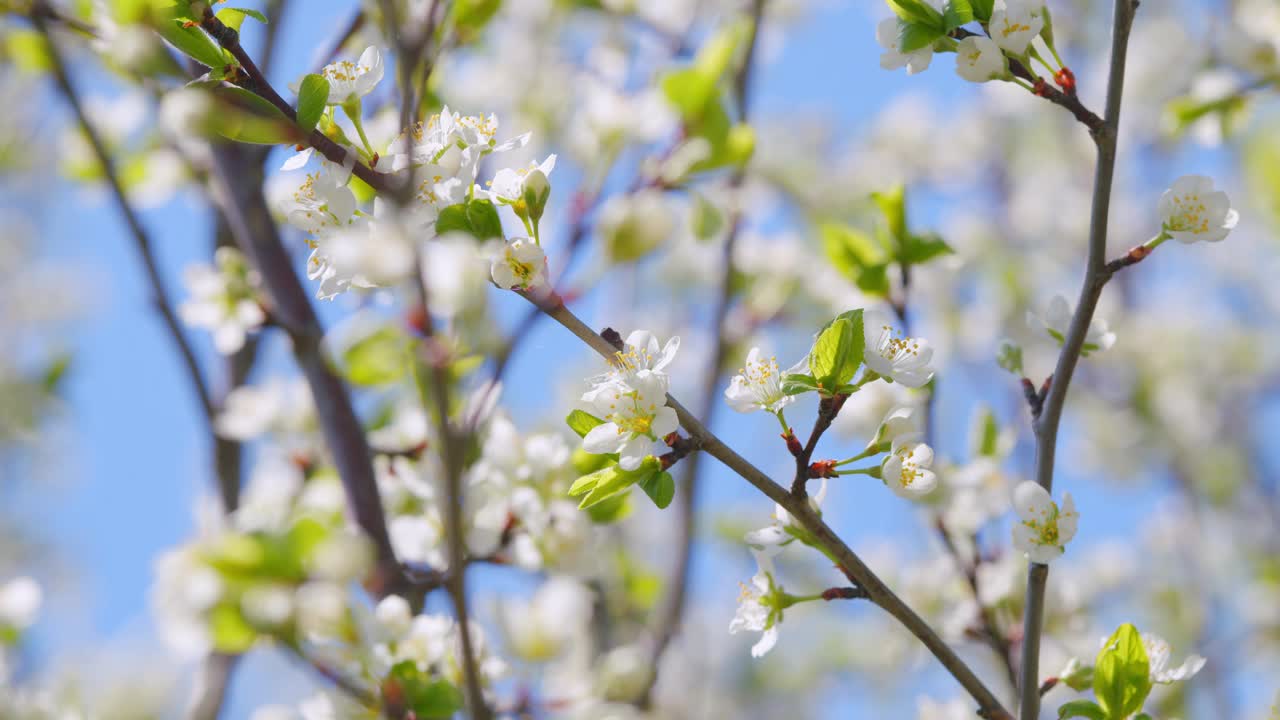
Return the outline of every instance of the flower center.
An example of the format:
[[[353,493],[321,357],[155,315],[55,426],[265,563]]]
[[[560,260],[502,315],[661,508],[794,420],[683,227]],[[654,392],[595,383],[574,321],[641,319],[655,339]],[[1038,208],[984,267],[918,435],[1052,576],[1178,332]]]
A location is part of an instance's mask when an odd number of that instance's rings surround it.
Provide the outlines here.
[[[1207,210],[1201,198],[1197,195],[1189,193],[1184,195],[1172,197],[1175,209],[1169,223],[1170,230],[1197,233],[1209,232],[1209,221],[1207,215]]]
[[[323,74],[327,79],[342,82],[352,82],[369,71],[369,67],[361,65],[348,61],[342,61],[326,66],[323,71]]]
[[[899,481],[902,487],[909,487],[918,479],[922,477],[923,473],[916,462],[910,459],[911,454],[908,448],[901,448],[896,452],[901,461],[901,469],[899,475]]]
[[[916,357],[919,353],[920,346],[918,340],[905,336],[895,337],[895,330],[890,325],[882,325],[881,334],[875,349],[880,356],[894,364]]]
[[[633,391],[626,393],[614,393],[614,403],[610,405],[612,411],[607,419],[617,425],[619,434],[629,433],[647,436],[652,438],[652,425],[656,415],[657,407],[654,402],[643,407],[638,391]],[[620,403],[622,408],[618,409]]]

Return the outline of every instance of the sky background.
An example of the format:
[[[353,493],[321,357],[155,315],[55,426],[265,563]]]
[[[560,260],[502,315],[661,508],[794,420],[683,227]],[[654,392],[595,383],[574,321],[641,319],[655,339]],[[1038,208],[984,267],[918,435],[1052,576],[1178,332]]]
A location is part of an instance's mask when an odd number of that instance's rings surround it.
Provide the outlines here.
[[[154,558],[191,535],[193,506],[210,489],[209,452],[202,420],[176,354],[150,302],[132,241],[107,196],[58,180],[29,205],[47,258],[79,268],[81,283],[47,290],[82,297],[85,308],[67,336],[76,355],[67,383],[56,456],[40,486],[16,499],[15,514],[27,518],[32,535],[52,545],[54,562],[28,571],[50,581],[50,607],[36,631],[36,656],[51,663],[84,662],[93,648],[122,647],[145,655],[155,642],[146,605]],[[819,111],[851,135],[892,98],[907,89],[945,99],[972,89],[957,81],[945,57],[936,70],[910,79],[880,70],[871,14],[861,2],[830,2],[790,30],[783,45],[766,49],[772,61],[758,70],[754,110],[760,118]],[[543,377],[566,358],[584,366],[591,354],[556,325],[542,321],[513,365],[504,401],[523,430],[564,413],[547,405],[560,399]],[[857,549],[860,541],[892,535],[907,548],[922,548],[920,522],[908,505],[880,488],[850,483],[832,489],[828,515]],[[208,259],[209,210],[187,195],[144,214],[174,298],[181,299],[180,272],[185,265]],[[312,0],[292,3],[272,76],[278,88],[312,68],[314,47],[327,45],[334,26],[349,17],[350,1]],[[1156,491],[1081,482],[1064,463],[1057,486],[1071,488],[1085,517],[1076,545],[1084,546],[1129,531],[1133,509],[1153,501]],[[745,547],[726,565],[726,546],[712,544],[716,553],[700,552],[694,574],[702,616],[716,618],[727,628],[739,588],[752,571]],[[228,718],[241,718],[259,699],[289,700],[303,692],[309,681],[269,652],[256,652],[237,677]],[[763,415],[741,416],[719,409],[715,430],[765,469],[785,472],[790,459],[778,457],[774,420]],[[747,524],[767,523],[771,504],[708,458],[700,501],[721,508],[741,508]],[[978,399],[966,384],[942,380],[938,435],[944,450],[958,451],[967,435],[969,414]],[[87,95],[110,95],[117,91],[92,69],[76,66],[76,84]],[[63,126],[68,116],[62,103],[47,92],[38,99],[49,126]],[[268,361],[256,377],[287,373],[289,366],[278,343],[268,344]],[[949,680],[929,676],[928,686],[940,700],[956,694]],[[608,324],[607,310],[587,300],[581,310],[599,326]],[[509,298],[494,298],[502,316],[509,319],[521,308]],[[206,335],[191,333],[206,359],[213,356]],[[802,608],[806,611],[857,614],[866,608]],[[1005,422],[1025,420],[1011,416],[1002,399],[994,401]],[[707,357],[707,349],[685,345],[688,359]],[[256,44],[254,25],[247,23],[245,36]],[[914,707],[914,694],[906,695],[902,712]],[[342,307],[324,309],[330,322]],[[860,692],[856,681],[840,692]],[[744,655],[750,639],[736,643]]]

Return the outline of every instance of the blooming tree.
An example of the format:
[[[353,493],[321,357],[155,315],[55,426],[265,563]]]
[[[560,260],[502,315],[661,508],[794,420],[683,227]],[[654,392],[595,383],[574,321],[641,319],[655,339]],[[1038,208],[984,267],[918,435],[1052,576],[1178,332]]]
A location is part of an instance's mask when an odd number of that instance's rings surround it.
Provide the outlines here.
[[[1278,297],[1258,272],[1275,259],[1230,237],[1242,218],[1194,154],[1161,154],[1154,138],[1230,140],[1246,104],[1279,79],[1280,15],[1263,3],[1240,3],[1223,46],[1202,71],[1256,78],[1201,98],[1184,59],[1150,59],[1171,44],[1186,51],[1209,44],[1172,9],[1114,0],[1106,34],[1098,3],[1051,0],[890,0],[849,34],[879,44],[881,69],[934,74],[953,59],[964,110],[937,117],[927,105],[888,105],[850,148],[820,148],[792,112],[780,124],[756,107],[760,68],[810,8],[792,0],[629,2],[369,0],[323,22],[337,40],[297,39],[320,49],[310,71],[277,83],[273,55],[302,4],[277,0],[249,8],[202,0],[25,1],[5,3],[4,44],[16,67],[54,89],[71,114],[63,173],[106,193],[120,213],[203,420],[213,485],[191,536],[156,558],[150,596],[156,626],[175,656],[200,665],[181,705],[185,718],[231,717],[227,688],[255,667],[238,658],[276,652],[298,663],[314,686],[306,697],[264,697],[252,718],[775,717],[774,709],[844,702],[862,717],[1096,718],[1239,717],[1233,675],[1277,668],[1280,595],[1276,558],[1277,491],[1239,407],[1263,415],[1276,390],[1274,338],[1259,320],[1231,326],[1231,300],[1270,316]],[[106,705],[15,670],[51,591],[19,573],[0,575],[0,717],[65,717]],[[173,283],[157,256],[164,229],[142,215],[181,188],[211,208],[214,248]],[[1131,484],[1144,473],[1173,479],[1172,510],[1098,499],[1080,476]],[[885,701],[823,694],[846,670],[900,683]],[[0,381],[55,396],[62,365],[12,374],[0,358]],[[139,99],[140,114],[83,94],[102,71]],[[1275,206],[1277,143],[1262,138],[1251,176]],[[703,601],[702,566],[712,580],[746,577],[734,609]],[[879,550],[860,533],[880,519],[862,503],[911,520]],[[1178,290],[1142,304],[1132,297],[1165,263]],[[1187,303],[1211,267],[1233,297]],[[1127,103],[1168,110],[1164,126],[1120,119]],[[1103,545],[1090,518],[1119,513],[1124,535]],[[967,444],[956,420],[960,403],[979,405]],[[928,687],[903,684],[908,666],[937,674]],[[750,498],[731,510],[710,477]],[[752,672],[784,655],[791,672]],[[1257,650],[1236,647],[1235,632],[1259,637]]]

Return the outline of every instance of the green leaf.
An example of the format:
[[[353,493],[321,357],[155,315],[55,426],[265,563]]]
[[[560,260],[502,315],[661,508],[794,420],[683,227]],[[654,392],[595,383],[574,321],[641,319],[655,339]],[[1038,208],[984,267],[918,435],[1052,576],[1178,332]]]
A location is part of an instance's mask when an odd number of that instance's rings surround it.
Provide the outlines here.
[[[843,320],[837,320],[825,329],[818,337],[809,356],[809,368],[819,387],[830,388],[836,384],[831,381],[836,374],[843,356],[848,350],[852,335],[850,324]]]
[[[908,235],[905,189],[904,185],[896,185],[888,191],[872,193],[871,197],[885,218],[891,238],[901,247],[905,245]]]
[[[818,388],[816,379],[812,375],[800,374],[789,374],[782,380],[782,388],[784,393],[788,395],[795,395],[807,392],[816,391]]]
[[[246,17],[250,17],[264,24],[268,23],[267,17],[259,11],[251,9],[241,8],[225,8],[215,13],[216,17],[227,26],[239,31]]]
[[[1077,700],[1065,704],[1060,707],[1058,716],[1059,720],[1066,720],[1070,718],[1088,718],[1091,720],[1107,720],[1107,716],[1103,710],[1095,703],[1091,701],[1081,700]]]
[[[630,492],[622,492],[615,495],[590,507],[586,511],[592,522],[596,524],[611,524],[620,521],[630,515],[633,509]]]
[[[949,31],[971,22],[975,19],[974,10],[971,0],[950,0],[947,5],[943,14],[944,25],[946,30]]]
[[[24,71],[32,73],[38,73],[46,71],[52,68],[48,45],[43,35],[39,31],[17,28],[9,30],[4,38],[2,47],[5,55],[14,62],[15,66]]]
[[[304,132],[309,133],[314,129],[324,112],[330,91],[330,85],[327,79],[317,74],[308,74],[303,79],[299,87],[297,107],[297,123]]]
[[[994,457],[998,451],[999,427],[995,414],[988,408],[983,407],[979,414],[976,426],[976,431],[973,435],[975,440],[973,450],[974,454],[981,457]]]
[[[233,86],[219,86],[212,90],[218,105],[217,111],[211,114],[214,130],[220,135],[234,141],[257,144],[294,144],[303,138],[293,122],[268,101],[245,89]]]
[[[1151,689],[1149,673],[1149,661],[1139,633],[1133,625],[1125,623],[1112,635],[1097,656],[1093,685],[1096,698],[1108,717],[1116,719],[1127,718],[1141,709]]]
[[[449,232],[464,232],[482,241],[503,237],[501,221],[496,208],[488,199],[474,199],[468,202],[456,204],[443,209],[436,220],[436,233],[441,234]]]
[[[825,253],[835,268],[866,293],[881,296],[887,295],[889,289],[888,276],[888,258],[883,248],[870,236],[855,228],[833,223],[827,223],[820,226],[820,235]]]
[[[925,0],[885,0],[890,8],[901,19],[907,23],[912,23],[931,28],[940,33],[946,32],[943,15]]]
[[[900,252],[899,261],[906,265],[922,264],[938,257],[953,254],[954,250],[936,234],[929,233],[921,235],[909,235]]]
[[[995,0],[969,0],[973,11],[974,19],[985,24],[989,21],[994,9],[994,4]]]
[[[700,122],[717,89],[717,78],[707,76],[695,68],[683,68],[668,72],[660,78],[659,85],[665,97],[678,111],[687,124]]]
[[[939,39],[945,36],[945,31],[940,28],[916,23],[907,23],[900,23],[897,43],[900,53],[910,53],[922,49],[931,45]]]
[[[157,23],[157,30],[162,37],[181,52],[212,69],[219,70],[228,63],[221,47],[197,25],[188,26],[187,21],[176,18],[170,21]]]
[[[603,420],[584,411],[575,409],[567,416],[565,420],[569,427],[580,437],[584,437],[593,429],[598,425],[605,424]]]
[[[447,681],[433,678],[421,672],[413,661],[407,660],[394,665],[382,683],[382,692],[384,696],[397,696],[401,698],[404,706],[419,718],[450,718],[463,707],[464,699],[460,691]]]
[[[673,500],[675,489],[674,479],[669,472],[663,471],[644,479],[640,484],[641,489],[645,492],[659,509],[666,509]]]
[[[210,613],[208,619],[209,629],[213,647],[220,652],[231,654],[241,654],[249,650],[257,639],[257,633],[244,617],[235,604],[224,603],[215,607]]]
[[[724,218],[720,210],[703,195],[695,192],[694,197],[695,202],[692,217],[692,227],[695,237],[701,240],[706,240],[711,238],[724,227]]]
[[[411,368],[410,340],[399,328],[385,326],[352,343],[341,353],[341,364],[344,376],[354,384],[366,387],[386,385],[401,380]]]
[[[494,16],[502,5],[502,0],[456,0],[452,7],[450,16],[455,29],[465,37],[475,37]]]
[[[623,470],[615,464],[578,479],[570,488],[569,495],[575,497],[585,494],[579,505],[579,509],[587,509],[629,489],[633,485],[647,481],[653,476],[661,472],[660,464],[654,456],[648,456],[636,470],[629,471]]]

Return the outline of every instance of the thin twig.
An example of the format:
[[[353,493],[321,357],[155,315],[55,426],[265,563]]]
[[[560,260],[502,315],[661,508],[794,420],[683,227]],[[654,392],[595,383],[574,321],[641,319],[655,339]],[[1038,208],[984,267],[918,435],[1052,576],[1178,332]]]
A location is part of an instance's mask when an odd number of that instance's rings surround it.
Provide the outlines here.
[[[248,79],[244,84],[245,88],[265,99],[282,112],[288,119],[296,121],[297,114],[293,106],[281,97],[239,42],[239,33],[221,22],[211,9],[206,9],[201,25],[218,44],[234,56]],[[342,165],[350,161],[349,152],[318,130],[312,130],[304,140],[332,162]],[[374,170],[356,159],[351,172],[377,191],[392,192],[394,183],[388,175]]]
[[[1086,271],[1078,303],[1064,342],[1042,410],[1034,424],[1037,442],[1036,481],[1047,491],[1052,491],[1057,434],[1067,392],[1101,293],[1110,276],[1106,267],[1107,230],[1117,147],[1117,141],[1129,34],[1138,4],[1137,0],[1114,0],[1111,52],[1104,125],[1092,133],[1097,151]],[[1039,713],[1039,656],[1048,565],[1030,563],[1025,607],[1020,690],[1020,716],[1022,720],[1037,720]]]
[[[675,410],[682,427],[700,443],[703,451],[717,458],[727,467],[781,506],[822,545],[827,549],[840,564],[840,569],[855,586],[865,590],[870,600],[887,612],[919,639],[979,705],[978,716],[992,720],[1011,720],[1012,716],[995,695],[945,641],[940,638],[930,625],[899,598],[836,534],[813,509],[807,500],[796,497],[730,448],[672,396],[667,395],[667,405]],[[524,292],[520,294],[606,359],[613,357],[615,349],[605,338],[593,331],[563,305],[555,295],[540,300]]]

